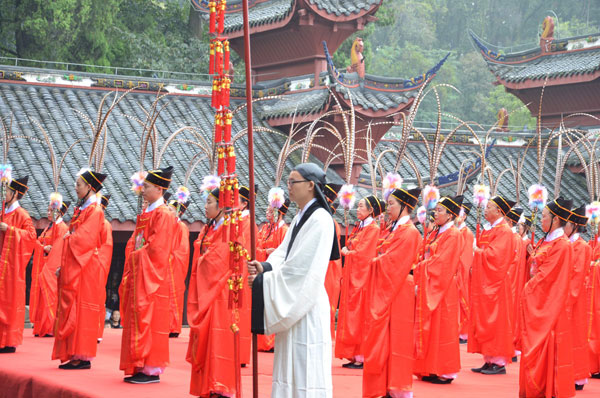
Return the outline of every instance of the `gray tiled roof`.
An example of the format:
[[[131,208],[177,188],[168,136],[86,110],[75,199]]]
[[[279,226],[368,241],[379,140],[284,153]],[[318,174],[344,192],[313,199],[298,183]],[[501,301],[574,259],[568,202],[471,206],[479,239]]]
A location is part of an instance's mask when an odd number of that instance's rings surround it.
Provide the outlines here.
[[[255,110],[262,119],[281,117],[286,117],[294,115],[300,116],[320,111],[325,107],[328,101],[330,93],[328,89],[317,89],[305,92],[288,94],[280,98],[266,101],[262,101],[256,104]]]
[[[38,85],[28,85],[0,82],[0,117],[7,119],[14,115],[13,135],[43,136],[29,121],[28,117],[34,118],[40,122],[51,136],[57,153],[61,156],[73,141],[90,133],[88,127],[73,109],[77,109],[95,118],[100,101],[106,91],[78,88],[63,88]],[[139,167],[140,126],[122,115],[134,115],[143,120],[145,116],[137,103],[148,109],[155,98],[155,94],[131,93],[121,102],[110,117],[108,123],[110,137],[103,171],[109,175],[104,189],[113,196],[107,211],[107,219],[123,221],[135,219],[136,198],[130,190],[130,177]],[[15,176],[29,175],[30,190],[21,202],[35,219],[45,218],[49,195],[52,190],[52,175],[46,148],[37,142],[22,139],[13,141],[8,160],[13,167]],[[157,125],[162,141],[180,126],[191,125],[201,129],[205,138],[212,143],[212,126],[214,113],[210,105],[210,97],[172,95],[166,98],[171,101],[157,120]],[[267,191],[273,185],[275,164],[285,137],[258,132],[255,136],[255,176],[259,189],[257,208],[258,221],[264,221]],[[87,151],[90,144],[76,145],[73,151],[67,158],[63,167],[59,189],[65,200],[76,200],[73,188],[77,172],[87,165]],[[174,165],[173,191],[182,183],[189,160],[195,151],[186,144],[177,141],[166,153],[160,165]],[[196,168],[188,184],[192,195],[192,203],[184,218],[190,221],[203,219],[203,202],[198,192],[203,176],[209,173],[208,162],[201,162]],[[248,183],[247,158],[247,141],[245,137],[236,143],[237,166],[241,182]],[[240,112],[234,117],[233,132],[241,131],[245,126],[244,112]],[[287,172],[300,161],[300,154],[296,153],[288,159]],[[335,173],[329,172],[328,179],[335,181],[341,181]],[[268,125],[255,116],[255,125]],[[146,167],[151,167],[148,155]]]
[[[546,78],[559,78],[589,74],[600,70],[600,46],[574,51],[564,51],[560,41],[556,44],[562,52],[541,54],[540,48],[519,53],[505,55],[497,53],[485,46],[478,37],[471,33],[471,37],[479,49],[491,72],[500,80],[517,83],[527,80],[542,80]]]
[[[402,91],[379,91],[359,86],[350,88],[335,82],[334,86],[335,90],[343,96],[347,101],[349,98],[348,91],[350,92],[354,104],[358,105],[364,109],[370,109],[375,111],[384,110],[397,107],[401,104],[407,104],[412,98],[416,97],[418,90]]]
[[[338,16],[343,15],[349,15],[353,13],[357,14],[362,11],[370,9],[374,5],[380,4],[382,0],[307,0],[311,4],[316,5],[318,9],[323,10],[330,14],[334,14]]]

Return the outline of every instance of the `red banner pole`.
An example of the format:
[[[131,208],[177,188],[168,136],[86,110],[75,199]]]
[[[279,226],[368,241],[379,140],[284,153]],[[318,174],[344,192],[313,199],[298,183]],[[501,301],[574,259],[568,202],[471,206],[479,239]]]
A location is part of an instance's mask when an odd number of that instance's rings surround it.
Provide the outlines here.
[[[248,0],[243,0],[243,15],[244,49],[245,71],[246,80],[247,124],[248,154],[249,186],[250,234],[250,240],[251,250],[250,255],[252,260],[256,260],[256,243],[255,194],[254,163],[253,136],[252,85],[250,42],[250,37],[248,4]],[[258,398],[258,366],[257,335],[252,333],[252,364],[253,386],[253,398]]]

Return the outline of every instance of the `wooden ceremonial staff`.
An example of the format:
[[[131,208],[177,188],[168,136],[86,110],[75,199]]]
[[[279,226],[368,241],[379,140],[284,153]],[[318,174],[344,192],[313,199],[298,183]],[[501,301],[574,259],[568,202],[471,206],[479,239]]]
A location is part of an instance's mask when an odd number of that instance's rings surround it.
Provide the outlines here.
[[[244,56],[245,64],[247,115],[248,158],[249,180],[249,199],[250,221],[250,244],[251,250],[250,255],[252,260],[256,260],[256,237],[255,231],[256,227],[255,212],[255,192],[253,138],[253,121],[252,98],[252,86],[251,65],[250,42],[248,0],[243,0],[243,20],[244,42]],[[257,334],[252,333],[252,365],[253,387],[253,398],[258,398],[258,363],[257,340]]]

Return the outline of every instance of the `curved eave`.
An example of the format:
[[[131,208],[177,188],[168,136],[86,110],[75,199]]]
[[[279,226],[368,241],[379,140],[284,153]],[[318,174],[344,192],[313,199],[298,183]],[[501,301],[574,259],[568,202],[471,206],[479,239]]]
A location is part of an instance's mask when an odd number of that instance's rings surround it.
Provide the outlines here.
[[[414,101],[414,97],[407,97],[405,102],[401,102],[393,106],[388,107],[382,105],[376,108],[370,107],[366,108],[354,101],[353,105],[355,112],[366,118],[386,118],[396,113],[401,112],[409,108]],[[332,90],[340,102],[344,104],[346,109],[350,109],[350,99],[348,98],[342,93],[336,90]]]
[[[338,15],[334,13],[328,13],[325,9],[321,9],[315,4],[311,4],[308,0],[304,0],[304,4],[311,10],[316,14],[325,19],[330,21],[337,22],[346,22],[355,20],[369,14],[373,14],[377,11],[380,6],[382,2],[377,4],[373,4],[370,8],[366,9],[362,9],[358,12],[354,13]]]
[[[566,74],[563,76],[554,76],[548,78],[547,83],[545,76],[533,79],[529,78],[514,80],[507,80],[496,77],[496,84],[500,84],[509,89],[518,90],[540,88],[544,86],[557,86],[592,82],[600,78],[600,70],[597,70],[592,73]]]

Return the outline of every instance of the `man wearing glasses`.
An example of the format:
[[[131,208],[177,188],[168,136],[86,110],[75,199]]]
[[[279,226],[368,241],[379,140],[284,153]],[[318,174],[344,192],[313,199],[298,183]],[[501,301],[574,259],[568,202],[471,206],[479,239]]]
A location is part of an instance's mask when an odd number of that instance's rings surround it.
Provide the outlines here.
[[[263,262],[252,261],[248,263],[249,283],[252,287],[252,332],[262,334],[276,334],[274,355],[272,397],[308,396],[330,398],[332,394],[331,363],[332,349],[330,330],[329,300],[324,285],[329,260],[340,258],[332,216],[322,190],[326,184],[325,173],[316,165],[309,162],[295,166],[287,182],[290,200],[297,204],[299,211],[290,226],[281,245]]]

